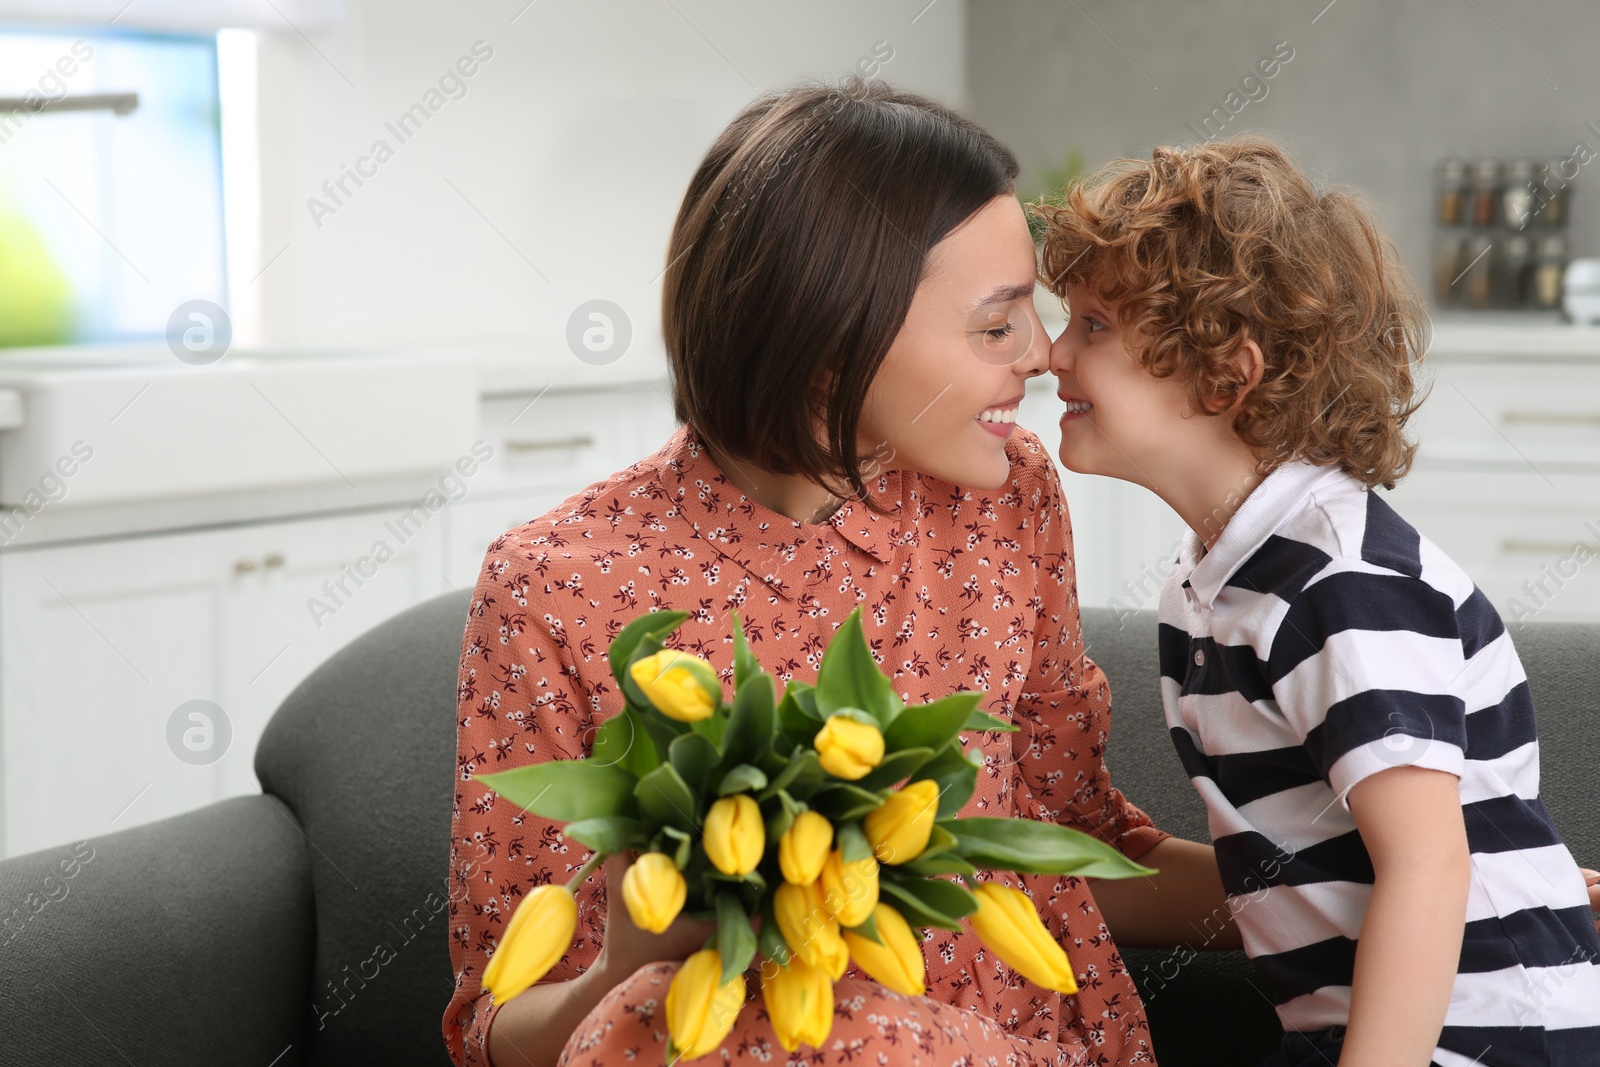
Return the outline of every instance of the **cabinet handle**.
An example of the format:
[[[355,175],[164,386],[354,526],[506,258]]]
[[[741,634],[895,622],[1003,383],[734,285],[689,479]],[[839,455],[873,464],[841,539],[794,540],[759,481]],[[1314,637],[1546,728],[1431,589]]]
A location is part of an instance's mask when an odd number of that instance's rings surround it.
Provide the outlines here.
[[[1553,425],[1586,426],[1600,427],[1600,412],[1547,412],[1508,410],[1502,414],[1502,422],[1507,424],[1522,423]]]
[[[283,566],[285,562],[285,557],[279,553],[271,553],[265,557],[263,564],[265,568],[270,569]]]
[[[1561,542],[1553,541],[1532,541],[1513,539],[1505,539],[1500,542],[1500,551],[1502,555],[1519,554],[1527,554],[1545,556],[1559,555],[1574,551],[1581,546],[1596,554],[1600,554],[1600,546],[1588,545],[1578,541]]]
[[[505,446],[512,451],[523,452],[592,447],[596,440],[590,435],[575,435],[567,438],[545,439],[517,439],[513,438],[505,440]]]
[[[255,560],[251,559],[240,559],[235,562],[234,569],[235,574],[243,574],[252,572],[257,569],[257,564]]]

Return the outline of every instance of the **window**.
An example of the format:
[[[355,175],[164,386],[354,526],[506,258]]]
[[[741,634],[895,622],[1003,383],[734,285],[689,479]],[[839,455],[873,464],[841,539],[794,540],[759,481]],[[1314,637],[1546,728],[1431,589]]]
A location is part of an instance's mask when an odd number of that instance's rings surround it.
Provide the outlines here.
[[[17,26],[0,32],[0,191],[0,347],[70,343],[150,342],[165,337],[169,319],[179,306],[200,298],[227,307],[216,36],[155,33],[53,30]]]

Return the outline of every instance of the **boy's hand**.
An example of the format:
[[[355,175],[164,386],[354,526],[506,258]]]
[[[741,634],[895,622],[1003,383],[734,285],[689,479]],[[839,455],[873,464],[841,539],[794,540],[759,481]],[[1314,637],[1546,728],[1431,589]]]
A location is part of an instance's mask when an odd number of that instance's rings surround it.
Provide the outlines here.
[[[1591,913],[1600,913],[1600,872],[1588,869],[1580,869],[1584,877],[1587,886]],[[1595,922],[1597,933],[1600,933],[1600,921]]]

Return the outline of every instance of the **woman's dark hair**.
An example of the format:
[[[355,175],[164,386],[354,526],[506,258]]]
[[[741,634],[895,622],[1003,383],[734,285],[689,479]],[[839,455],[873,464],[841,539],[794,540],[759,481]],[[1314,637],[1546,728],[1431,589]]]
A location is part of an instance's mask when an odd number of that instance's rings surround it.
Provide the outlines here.
[[[712,145],[689,185],[672,232],[664,278],[662,327],[672,372],[675,415],[721,451],[775,473],[804,476],[825,489],[842,482],[866,501],[856,444],[857,427],[868,388],[909,310],[931,248],[991,200],[1012,190],[1019,169],[1013,154],[982,128],[943,105],[877,81],[853,77],[839,84],[809,83],[764,96],[744,108]],[[817,440],[817,427],[826,428],[826,443]]]

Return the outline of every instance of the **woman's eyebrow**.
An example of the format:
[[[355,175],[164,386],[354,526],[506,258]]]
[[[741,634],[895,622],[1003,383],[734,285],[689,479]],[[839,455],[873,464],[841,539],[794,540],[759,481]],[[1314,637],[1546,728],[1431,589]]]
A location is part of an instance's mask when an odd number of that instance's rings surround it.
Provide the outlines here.
[[[1025,284],[1003,285],[995,289],[972,306],[974,311],[992,304],[1015,301],[1032,295],[1034,288],[1034,283],[1030,282]]]

